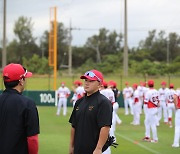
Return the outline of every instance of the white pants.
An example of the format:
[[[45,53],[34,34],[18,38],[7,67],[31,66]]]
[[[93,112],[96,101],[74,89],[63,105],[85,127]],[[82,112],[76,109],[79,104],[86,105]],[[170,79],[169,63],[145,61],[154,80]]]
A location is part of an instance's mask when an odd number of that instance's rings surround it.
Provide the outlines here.
[[[175,115],[175,130],[174,139],[174,143],[172,143],[179,146],[180,138],[180,109],[177,109]]]
[[[134,116],[133,124],[138,125],[140,124],[140,119],[141,107],[142,107],[140,102],[136,102],[138,103],[133,104],[133,114],[134,112],[133,118]]]
[[[174,103],[168,103],[168,118],[172,118],[172,113],[175,112],[175,107]]]
[[[143,108],[145,116],[146,118],[148,108],[146,103],[145,105],[144,103]]]
[[[144,100],[143,97],[139,99],[141,107],[140,108],[140,114],[142,114],[142,109]]]
[[[57,113],[55,114],[60,115],[61,108],[63,105],[63,115],[65,116],[67,112],[67,98],[59,98],[59,100],[57,108]]]
[[[160,101],[160,107],[158,107],[158,120],[160,121],[162,117],[162,113],[163,111],[164,121],[164,122],[168,122],[168,115],[167,110],[167,106],[165,101]]]
[[[158,140],[157,133],[157,126],[156,128],[157,120],[157,108],[148,108],[147,111],[147,113],[145,121],[145,130],[146,128],[145,134],[146,132],[145,136],[150,138],[150,128],[152,131],[152,136],[153,140]]]
[[[129,113],[128,108],[128,104],[130,108],[130,112],[133,116],[133,104],[132,106],[133,102],[132,98],[127,98],[124,100],[125,114],[126,115],[130,114]]]

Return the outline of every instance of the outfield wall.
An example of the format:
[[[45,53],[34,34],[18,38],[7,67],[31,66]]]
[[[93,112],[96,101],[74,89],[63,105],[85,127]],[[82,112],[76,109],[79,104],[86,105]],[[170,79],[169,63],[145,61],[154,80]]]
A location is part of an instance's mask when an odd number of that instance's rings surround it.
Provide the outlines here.
[[[37,106],[56,106],[58,101],[58,99],[56,91],[34,91],[28,90],[27,92],[27,90],[23,92],[23,95],[27,96],[34,100]],[[118,97],[118,102],[120,107],[124,107],[124,102],[123,97],[121,92],[119,99]],[[73,93],[71,90],[71,94],[68,98],[68,103],[67,101],[68,106],[72,106],[72,102],[71,104],[70,101],[71,97],[72,99]],[[1,94],[3,92],[1,91],[0,91]]]

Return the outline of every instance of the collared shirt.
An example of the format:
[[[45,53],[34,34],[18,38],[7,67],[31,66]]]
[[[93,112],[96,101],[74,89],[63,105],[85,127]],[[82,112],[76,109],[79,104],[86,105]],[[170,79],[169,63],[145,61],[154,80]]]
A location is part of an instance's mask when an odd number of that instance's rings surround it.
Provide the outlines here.
[[[96,147],[99,137],[100,129],[103,127],[107,126],[111,126],[112,122],[112,105],[110,101],[98,91],[97,92],[89,96],[85,96],[78,100],[76,103],[69,121],[71,123],[75,130],[74,143],[74,153],[77,154],[92,154]]]

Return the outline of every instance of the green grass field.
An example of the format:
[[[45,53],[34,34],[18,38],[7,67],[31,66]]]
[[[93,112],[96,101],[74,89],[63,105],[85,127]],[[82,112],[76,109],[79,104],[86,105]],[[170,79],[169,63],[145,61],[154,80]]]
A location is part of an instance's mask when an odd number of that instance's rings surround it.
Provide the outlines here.
[[[27,78],[26,90],[53,90],[53,78],[51,75],[50,79],[47,75],[42,76],[38,75],[33,75],[33,77],[28,79]],[[145,80],[142,76],[131,76],[124,78],[126,77],[121,77],[118,75],[105,75],[104,77],[105,81],[108,81],[113,80],[117,82],[117,86],[119,90],[122,90],[125,86],[125,82],[128,81],[130,85],[130,86],[134,83],[140,84],[138,83],[141,81],[145,81]],[[146,80],[152,79],[155,81],[155,88],[159,88],[162,86],[160,85],[162,81],[166,81],[168,85],[169,82],[174,84],[175,88],[175,89],[179,87],[180,87],[180,84],[179,77],[170,77],[170,78],[167,76],[163,76],[159,77],[148,77]],[[80,75],[75,75],[77,76],[68,77],[70,76],[58,76],[57,79],[56,87],[57,89],[60,85],[60,84],[62,81],[66,83],[66,86],[72,89],[73,83],[75,80],[79,80]],[[2,81],[2,77],[0,77],[0,89],[4,89],[3,83]]]
[[[152,143],[140,141],[144,136],[145,131],[143,122],[144,120],[144,115],[141,116],[141,126],[135,126],[129,125],[133,118],[131,115],[125,116],[124,113],[124,109],[120,108],[118,113],[122,121],[122,124],[117,126],[116,135],[119,145],[116,149],[112,147],[112,154],[152,154],[150,153],[159,154],[180,154],[180,148],[172,148],[171,146],[173,142],[174,132],[174,127],[170,128],[162,122],[158,129],[158,133],[159,143]],[[38,106],[38,108],[40,119],[40,128],[41,132],[39,136],[40,140],[40,145],[39,154],[51,154],[49,153],[57,154],[67,154],[68,152],[70,133],[70,125],[68,122],[72,109],[70,106],[68,109],[68,113],[66,117],[62,116],[56,116],[56,107],[42,107]]]

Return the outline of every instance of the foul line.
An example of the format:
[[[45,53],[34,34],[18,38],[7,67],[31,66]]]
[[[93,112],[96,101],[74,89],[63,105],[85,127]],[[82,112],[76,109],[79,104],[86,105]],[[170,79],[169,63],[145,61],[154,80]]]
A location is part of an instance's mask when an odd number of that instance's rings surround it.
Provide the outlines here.
[[[160,154],[160,153],[152,149],[148,148],[149,147],[142,145],[144,144],[138,143],[135,144],[137,145],[155,154]],[[118,133],[116,133],[116,135],[132,143],[134,143],[136,142],[131,139]]]

